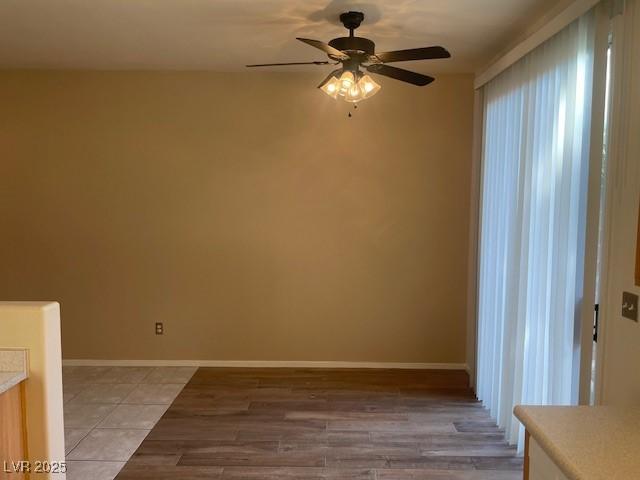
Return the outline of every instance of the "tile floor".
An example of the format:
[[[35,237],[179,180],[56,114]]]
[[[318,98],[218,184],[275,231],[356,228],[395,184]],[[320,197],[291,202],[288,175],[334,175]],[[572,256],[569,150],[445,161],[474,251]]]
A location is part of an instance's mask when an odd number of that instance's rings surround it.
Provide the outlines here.
[[[68,470],[67,480],[113,480],[121,469],[196,371],[195,367],[74,367],[63,367],[65,434],[66,457]]]

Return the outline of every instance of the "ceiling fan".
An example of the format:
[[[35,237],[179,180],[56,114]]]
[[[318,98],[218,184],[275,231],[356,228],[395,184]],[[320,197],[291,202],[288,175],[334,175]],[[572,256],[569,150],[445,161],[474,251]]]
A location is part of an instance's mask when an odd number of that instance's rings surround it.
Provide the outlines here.
[[[418,86],[425,86],[435,81],[433,77],[387,65],[394,62],[451,58],[450,53],[443,47],[437,46],[376,53],[374,42],[366,38],[354,36],[354,32],[364,20],[363,12],[348,11],[340,15],[340,21],[349,32],[349,36],[336,38],[327,43],[317,40],[302,38],[297,39],[326,53],[331,61],[296,62],[246,65],[249,67],[262,67],[304,65],[341,65],[341,67],[331,72],[318,87],[334,99],[340,97],[349,102],[356,103],[374,95],[382,88],[367,74],[362,72],[361,68],[371,73],[388,77]]]

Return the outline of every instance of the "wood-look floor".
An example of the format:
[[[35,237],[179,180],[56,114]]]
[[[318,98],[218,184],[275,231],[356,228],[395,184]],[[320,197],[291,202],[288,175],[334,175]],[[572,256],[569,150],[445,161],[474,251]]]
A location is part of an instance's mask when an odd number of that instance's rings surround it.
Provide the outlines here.
[[[171,479],[307,479],[396,480],[421,479],[448,480],[518,480],[522,478],[522,458],[504,442],[503,435],[467,387],[467,373],[460,371],[256,369],[222,369],[200,368],[118,476],[116,480]]]

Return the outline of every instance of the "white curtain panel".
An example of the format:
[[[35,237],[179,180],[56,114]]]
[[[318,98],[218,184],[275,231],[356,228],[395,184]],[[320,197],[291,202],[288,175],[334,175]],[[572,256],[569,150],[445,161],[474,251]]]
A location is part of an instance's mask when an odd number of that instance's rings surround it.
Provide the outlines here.
[[[584,252],[595,20],[593,11],[570,25],[483,87],[485,100],[478,307],[478,343],[477,394],[506,433],[508,441],[523,446],[523,430],[511,412],[516,404],[570,404],[576,402],[579,359],[578,305],[580,301]]]

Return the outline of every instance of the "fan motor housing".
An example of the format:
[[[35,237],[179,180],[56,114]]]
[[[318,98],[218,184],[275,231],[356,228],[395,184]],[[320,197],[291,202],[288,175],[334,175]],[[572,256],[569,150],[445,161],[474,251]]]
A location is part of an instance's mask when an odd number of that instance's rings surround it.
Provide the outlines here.
[[[357,37],[341,37],[333,39],[329,43],[330,46],[344,52],[353,52],[362,53],[368,55],[374,55],[375,51],[375,43],[367,38]]]

